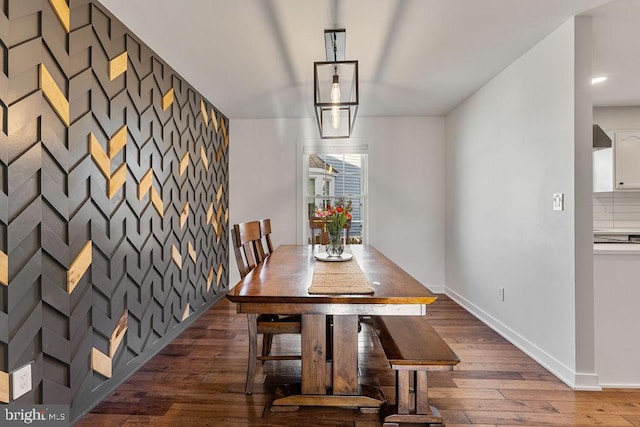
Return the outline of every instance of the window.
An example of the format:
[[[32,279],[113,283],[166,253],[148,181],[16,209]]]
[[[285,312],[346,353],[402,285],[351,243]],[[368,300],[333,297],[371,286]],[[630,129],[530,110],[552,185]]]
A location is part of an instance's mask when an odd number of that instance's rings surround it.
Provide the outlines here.
[[[306,240],[309,241],[308,219],[317,207],[322,208],[329,204],[334,206],[339,199],[351,200],[353,217],[349,234],[349,244],[361,244],[365,240],[366,220],[366,168],[367,162],[366,145],[364,151],[360,145],[354,150],[345,150],[343,146],[335,150],[323,145],[316,147],[304,147],[303,153],[307,186],[304,210],[307,219],[304,223]]]

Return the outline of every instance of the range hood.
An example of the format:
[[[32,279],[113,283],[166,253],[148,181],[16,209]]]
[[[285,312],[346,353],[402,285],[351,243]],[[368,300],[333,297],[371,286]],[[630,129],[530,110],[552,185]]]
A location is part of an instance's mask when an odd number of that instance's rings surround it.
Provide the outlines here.
[[[597,150],[607,148],[612,148],[612,143],[611,138],[605,133],[599,125],[593,123],[593,150]]]

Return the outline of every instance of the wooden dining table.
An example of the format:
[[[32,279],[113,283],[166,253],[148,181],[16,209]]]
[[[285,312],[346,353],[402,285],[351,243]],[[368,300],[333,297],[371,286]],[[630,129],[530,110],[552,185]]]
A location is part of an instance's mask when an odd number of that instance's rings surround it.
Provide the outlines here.
[[[323,261],[315,260],[314,251],[310,245],[285,245],[279,247],[226,294],[227,298],[237,304],[237,313],[247,313],[254,322],[257,314],[280,314],[285,315],[300,314],[302,319],[301,338],[301,384],[281,386],[274,395],[273,407],[320,406],[335,406],[369,408],[378,408],[385,400],[384,395],[379,388],[358,384],[358,315],[426,315],[426,306],[436,300],[437,296],[371,245],[348,245],[346,252],[353,253],[354,259],[346,262],[357,262],[374,290],[372,294],[310,294],[308,290],[312,283],[315,264]],[[332,316],[332,354],[327,354],[327,316]]]

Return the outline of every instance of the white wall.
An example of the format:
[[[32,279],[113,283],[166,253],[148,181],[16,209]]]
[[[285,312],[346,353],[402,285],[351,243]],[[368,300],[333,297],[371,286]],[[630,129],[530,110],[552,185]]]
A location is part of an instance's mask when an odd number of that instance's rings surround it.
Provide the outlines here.
[[[443,117],[424,117],[420,118],[394,118],[358,119],[353,137],[371,142],[369,186],[370,229],[369,233],[370,243],[434,292],[442,292],[444,288],[444,227],[445,177],[444,121]]]
[[[594,123],[599,124],[604,131],[613,130],[640,130],[640,106],[636,106],[634,107],[593,107],[593,117]]]
[[[354,142],[369,144],[369,237],[371,243],[422,283],[436,291],[442,290],[444,282],[444,119],[424,117],[408,118],[371,118],[359,117],[356,121],[353,137]],[[230,224],[261,218],[271,217],[275,245],[297,243],[296,233],[302,206],[298,206],[299,179],[298,144],[318,138],[314,119],[288,119],[264,120],[230,120]],[[230,284],[238,280],[237,266],[232,258],[230,265]]]
[[[593,267],[593,218],[592,203],[593,185],[592,140],[593,108],[591,79],[592,75],[592,22],[590,17],[576,17],[574,21],[574,137],[574,172],[575,260],[575,316],[576,331],[575,335],[576,357],[575,377],[570,383],[578,388],[587,389],[599,389],[599,382],[595,370],[595,345]]]
[[[296,169],[296,140],[302,135],[313,136],[312,120],[302,119],[250,120],[232,120],[230,121],[229,164],[229,222],[230,226],[236,223],[267,218],[271,219],[273,244],[277,246],[283,244],[296,244],[296,225],[299,208],[296,203],[296,192],[298,176]],[[240,279],[232,250],[230,256],[230,276],[229,282],[232,287]]]
[[[577,85],[574,76],[576,67],[591,67],[580,54],[576,56],[575,22],[571,19],[512,64],[446,117],[446,277],[447,293],[531,355],[566,382],[578,386],[576,347],[589,346],[576,331],[576,316],[582,321],[591,315],[591,340],[593,335],[593,307],[586,307],[586,313],[576,311],[576,269],[581,268],[580,277],[592,291],[591,262],[585,258],[584,238],[576,248],[576,233],[590,233],[591,221],[575,213],[581,208],[590,219],[591,195],[583,186],[591,186],[591,178],[585,183],[575,181],[591,171],[590,166],[573,162],[584,158],[592,116],[581,107],[576,108],[576,100],[585,98],[586,82]],[[552,211],[553,193],[565,193],[565,208],[563,212]],[[497,286],[505,287],[505,302],[497,298]],[[579,370],[591,379],[593,368],[581,366]],[[580,137],[586,141],[574,143]]]

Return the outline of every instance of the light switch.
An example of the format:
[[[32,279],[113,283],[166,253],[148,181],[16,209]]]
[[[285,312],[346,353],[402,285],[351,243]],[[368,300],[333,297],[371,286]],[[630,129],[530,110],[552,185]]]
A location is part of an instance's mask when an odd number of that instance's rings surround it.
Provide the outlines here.
[[[563,211],[564,209],[564,193],[554,193],[553,198],[553,210],[556,211]]]

